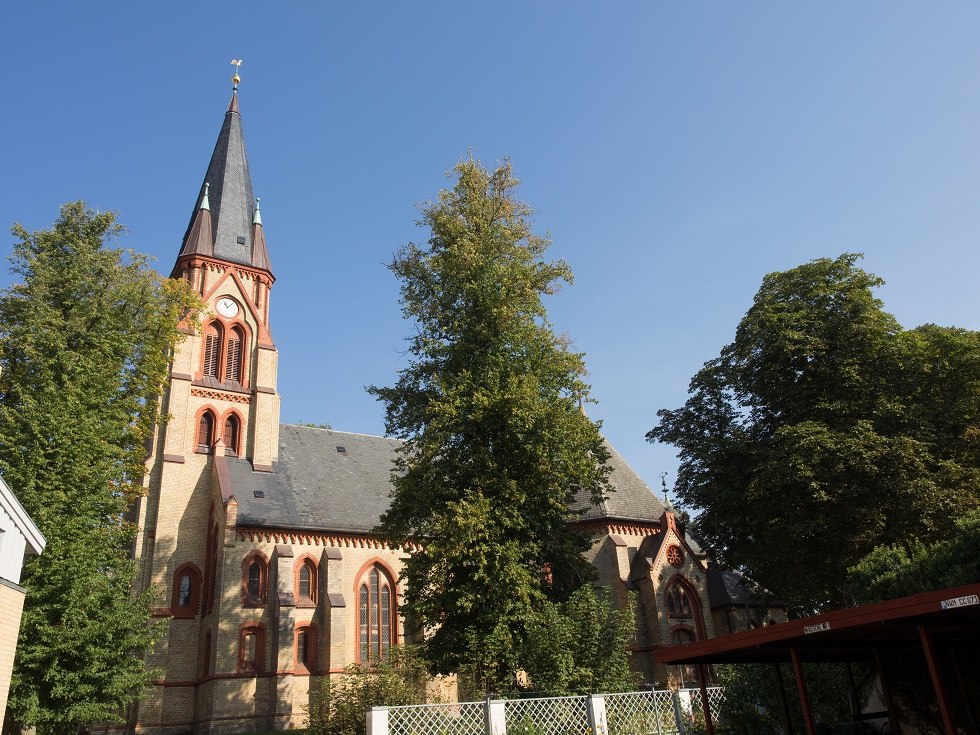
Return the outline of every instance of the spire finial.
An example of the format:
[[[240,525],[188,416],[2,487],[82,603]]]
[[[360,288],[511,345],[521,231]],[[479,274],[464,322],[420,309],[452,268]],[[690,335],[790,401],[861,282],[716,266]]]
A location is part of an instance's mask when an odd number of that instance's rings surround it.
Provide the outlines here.
[[[238,59],[232,59],[230,63],[236,67],[236,71],[232,77],[233,87],[233,92],[237,92],[238,85],[240,82],[239,69],[244,60]]]
[[[209,187],[209,183],[205,182],[204,186],[204,190],[200,202],[199,209],[207,210],[210,211],[210,208],[208,195]]]
[[[260,198],[256,197],[255,210],[252,225],[262,225],[262,222],[260,212]]]

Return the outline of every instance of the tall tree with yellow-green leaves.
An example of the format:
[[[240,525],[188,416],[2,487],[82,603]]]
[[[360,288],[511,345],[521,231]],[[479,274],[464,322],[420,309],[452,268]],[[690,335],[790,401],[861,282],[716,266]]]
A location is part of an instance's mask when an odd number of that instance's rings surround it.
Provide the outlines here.
[[[552,601],[565,598],[590,571],[582,556],[589,542],[569,527],[569,507],[579,491],[597,499],[609,489],[605,464],[608,455],[597,426],[579,408],[588,395],[583,357],[551,328],[542,299],[573,278],[567,264],[544,259],[549,240],[532,232],[530,207],[514,199],[515,180],[508,161],[490,171],[471,158],[455,166],[455,185],[423,208],[421,224],[431,231],[426,245],[410,244],[398,251],[390,267],[400,279],[403,312],[417,330],[409,340],[411,360],[393,387],[369,389],[386,404],[386,431],[405,440],[392,479],[395,489],[379,530],[390,540],[414,548],[404,567],[407,618],[426,632],[424,653],[436,672],[471,671],[488,690],[513,689],[515,672],[527,663],[529,627]]]
[[[130,587],[136,570],[130,556],[134,527],[126,519],[126,511],[141,489],[146,446],[158,416],[156,397],[164,385],[170,350],[182,336],[177,325],[198,307],[197,299],[182,282],[162,278],[150,268],[147,257],[111,246],[121,229],[112,213],[98,213],[79,202],[64,205],[52,229],[31,232],[15,225],[12,271],[20,280],[0,295],[0,472],[48,540],[44,553],[27,561],[22,578],[27,593],[8,706],[7,723],[35,727],[40,735],[75,735],[94,722],[112,720],[149,679],[140,655],[153,640],[148,595],[132,596]]]

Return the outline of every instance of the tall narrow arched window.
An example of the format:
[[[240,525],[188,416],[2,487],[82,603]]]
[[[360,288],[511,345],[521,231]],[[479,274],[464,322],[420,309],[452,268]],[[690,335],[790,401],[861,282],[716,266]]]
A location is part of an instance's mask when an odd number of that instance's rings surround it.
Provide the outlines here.
[[[190,618],[197,615],[200,602],[202,581],[200,571],[193,563],[185,563],[178,568],[174,574],[171,604],[171,614],[176,618]]]
[[[240,629],[238,667],[240,672],[247,673],[260,673],[264,670],[265,648],[265,630],[260,624],[253,624]]]
[[[214,322],[210,322],[205,329],[205,345],[203,363],[203,375],[219,379],[221,347],[222,343],[222,332],[220,324]]]
[[[209,409],[202,412],[199,421],[197,442],[199,451],[210,451],[214,443],[215,419],[214,415]]]
[[[242,562],[242,604],[249,607],[256,607],[263,606],[267,601],[268,578],[268,566],[267,561],[261,551],[256,550],[247,555]]]
[[[301,673],[314,671],[316,659],[316,630],[311,624],[303,624],[296,629],[295,637],[296,659],[296,670]]]
[[[317,570],[315,562],[310,558],[304,558],[301,562],[297,570],[296,587],[296,601],[299,606],[310,606],[315,605],[317,597]]]
[[[226,348],[226,359],[224,380],[242,383],[243,375],[243,353],[245,340],[243,330],[238,326],[233,326],[229,332]]]
[[[375,564],[358,586],[358,656],[361,663],[376,663],[386,656],[393,642],[393,632],[395,628],[395,608],[392,582],[386,573]]]
[[[240,438],[240,420],[237,414],[231,413],[225,418],[223,437],[227,455],[238,456],[240,452],[239,444]]]

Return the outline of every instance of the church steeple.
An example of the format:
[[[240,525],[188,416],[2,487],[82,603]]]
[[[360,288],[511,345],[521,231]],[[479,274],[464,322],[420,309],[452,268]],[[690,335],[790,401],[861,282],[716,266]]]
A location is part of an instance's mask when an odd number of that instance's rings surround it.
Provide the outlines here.
[[[198,198],[198,203],[185,232],[179,257],[202,256],[270,271],[270,264],[263,237],[256,241],[253,224],[256,211],[237,96],[237,73],[235,87]],[[210,229],[204,226],[204,211],[209,211]]]

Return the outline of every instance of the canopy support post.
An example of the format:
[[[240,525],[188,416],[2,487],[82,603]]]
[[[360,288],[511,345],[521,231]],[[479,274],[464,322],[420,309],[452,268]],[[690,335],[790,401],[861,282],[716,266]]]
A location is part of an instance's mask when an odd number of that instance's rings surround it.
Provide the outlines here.
[[[796,648],[794,647],[790,649],[790,655],[797,684],[801,708],[806,728],[808,735],[816,735],[816,731],[813,719],[811,707],[803,675],[802,666]]]
[[[946,735],[955,735],[956,731],[953,725],[947,696],[932,641],[924,625],[918,624],[917,628],[936,695],[938,705],[942,717]]]

